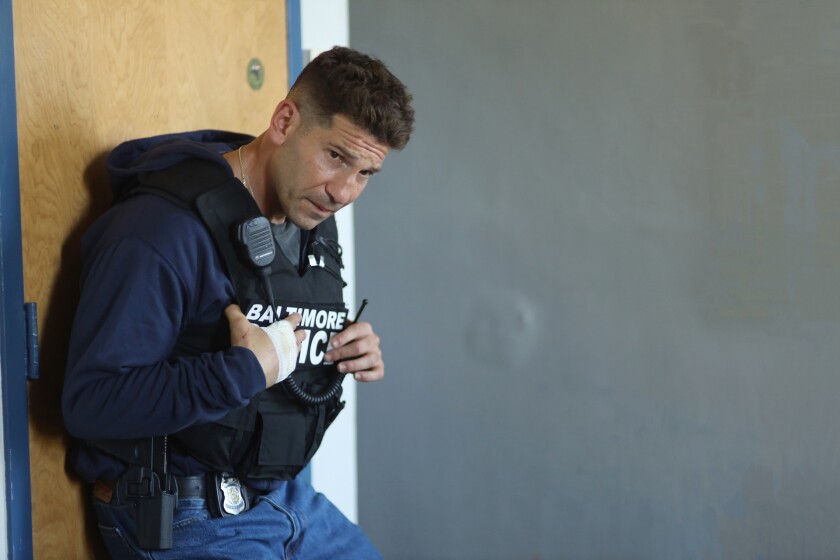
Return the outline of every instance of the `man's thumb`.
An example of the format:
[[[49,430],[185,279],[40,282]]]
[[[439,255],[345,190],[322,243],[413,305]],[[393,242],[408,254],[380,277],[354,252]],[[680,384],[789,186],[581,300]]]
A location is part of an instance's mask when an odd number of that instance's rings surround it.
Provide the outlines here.
[[[244,317],[244,315],[241,311],[238,305],[232,304],[225,308],[225,313],[226,317],[229,322],[234,322],[234,321]]]

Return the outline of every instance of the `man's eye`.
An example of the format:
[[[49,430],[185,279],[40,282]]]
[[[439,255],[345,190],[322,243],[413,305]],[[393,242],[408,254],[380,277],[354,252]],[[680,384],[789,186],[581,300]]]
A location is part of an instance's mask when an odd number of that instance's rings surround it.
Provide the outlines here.
[[[332,159],[340,159],[341,155],[336,152],[331,150],[330,152],[329,150],[329,157]]]

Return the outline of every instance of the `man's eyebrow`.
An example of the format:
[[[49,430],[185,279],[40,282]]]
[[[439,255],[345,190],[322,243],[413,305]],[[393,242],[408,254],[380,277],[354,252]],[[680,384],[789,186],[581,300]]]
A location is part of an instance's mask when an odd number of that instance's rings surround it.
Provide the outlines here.
[[[347,159],[355,161],[360,158],[359,154],[351,149],[338,144],[329,143],[330,149],[332,149]]]
[[[329,147],[338,153],[343,157],[349,160],[353,161],[357,161],[360,159],[360,155],[356,152],[343,146],[336,144],[329,143]],[[374,166],[363,170],[369,172],[370,174],[374,174],[380,172],[382,167]]]

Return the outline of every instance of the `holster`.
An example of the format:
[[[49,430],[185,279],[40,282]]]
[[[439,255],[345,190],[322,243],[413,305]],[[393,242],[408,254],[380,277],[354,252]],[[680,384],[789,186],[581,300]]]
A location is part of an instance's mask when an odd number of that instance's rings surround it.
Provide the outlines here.
[[[137,528],[136,538],[140,547],[144,549],[155,549],[159,550],[172,548],[173,542],[173,518],[178,498],[170,474],[163,475],[163,484],[157,474],[152,472],[149,481],[150,491],[148,495],[136,497],[135,515]]]
[[[117,482],[115,490],[119,501],[132,507],[137,527],[136,537],[140,548],[161,550],[172,548],[173,540],[172,535],[174,511],[178,500],[177,485],[173,476],[167,472],[167,437],[158,438],[150,438],[147,445],[137,445],[130,448],[131,455],[136,462],[129,463],[128,469]]]

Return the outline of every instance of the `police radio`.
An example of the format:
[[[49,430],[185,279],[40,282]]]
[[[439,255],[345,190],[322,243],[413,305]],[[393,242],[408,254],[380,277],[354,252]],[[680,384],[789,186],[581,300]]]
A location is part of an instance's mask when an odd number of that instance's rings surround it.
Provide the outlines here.
[[[244,250],[243,254],[249,265],[258,272],[261,278],[264,290],[269,301],[274,303],[274,297],[270,280],[271,266],[275,257],[275,246],[270,222],[266,217],[260,216],[240,222],[236,231],[236,239]]]
[[[243,249],[242,253],[249,266],[257,272],[260,276],[265,294],[273,308],[277,308],[270,280],[271,266],[275,257],[275,244],[269,220],[262,215],[239,222],[235,232],[237,241]],[[324,390],[317,394],[310,393],[299,386],[291,375],[281,382],[288,391],[300,402],[307,405],[314,406],[326,403],[336,395],[340,389],[343,379],[343,374],[336,372],[334,379]],[[356,317],[356,321],[367,302],[365,299]]]

